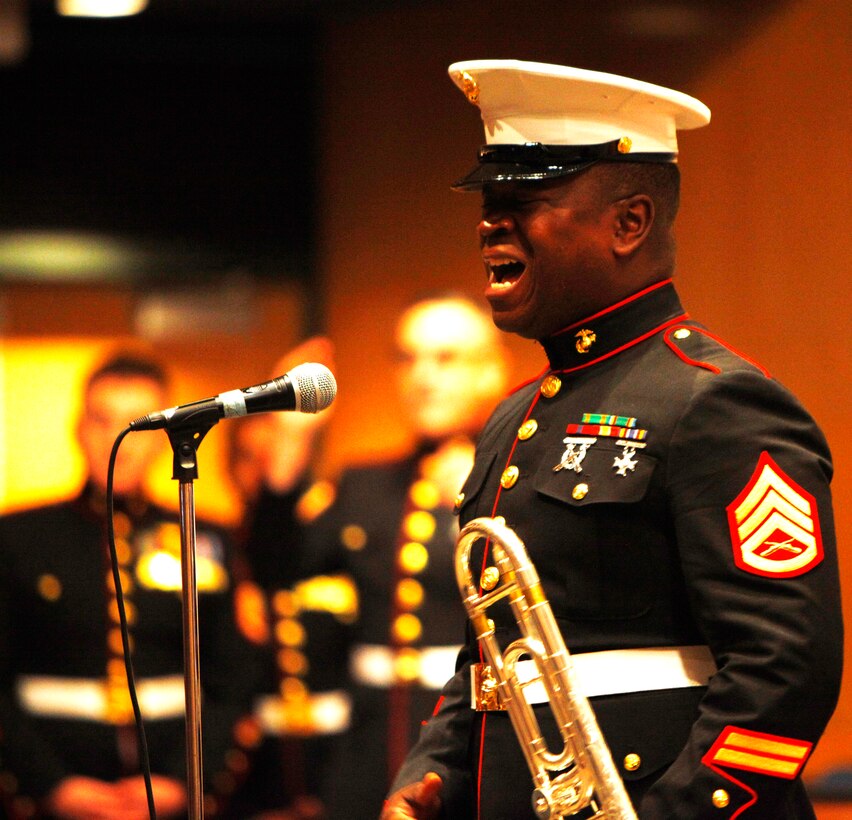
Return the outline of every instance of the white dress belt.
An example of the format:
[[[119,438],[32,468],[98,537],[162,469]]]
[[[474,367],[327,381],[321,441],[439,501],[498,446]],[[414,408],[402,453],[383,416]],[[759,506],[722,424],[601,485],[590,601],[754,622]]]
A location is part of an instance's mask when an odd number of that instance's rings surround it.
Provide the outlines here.
[[[700,686],[706,686],[717,668],[708,646],[694,646],[639,648],[571,654],[570,661],[581,692],[587,697]],[[517,677],[523,688],[526,701],[531,705],[549,702],[547,692],[542,679],[534,680],[539,672],[533,660],[521,660],[515,666]],[[472,675],[472,707],[476,708],[477,699]]]
[[[460,645],[411,648],[395,648],[382,645],[361,644],[354,647],[350,655],[350,674],[356,683],[377,688],[388,688],[395,685],[416,684],[423,688],[438,690],[453,676]]]
[[[335,734],[343,732],[350,727],[351,701],[349,694],[342,690],[330,690],[321,692],[315,692],[296,702],[284,701],[279,695],[266,695],[256,699],[254,712],[265,734],[279,736],[306,736]]]
[[[106,679],[74,678],[46,676],[19,676],[16,681],[18,702],[24,711],[42,717],[63,718],[110,722],[113,711]],[[172,675],[136,680],[137,697],[142,717],[153,720],[182,717],[185,713],[185,686],[183,675]]]

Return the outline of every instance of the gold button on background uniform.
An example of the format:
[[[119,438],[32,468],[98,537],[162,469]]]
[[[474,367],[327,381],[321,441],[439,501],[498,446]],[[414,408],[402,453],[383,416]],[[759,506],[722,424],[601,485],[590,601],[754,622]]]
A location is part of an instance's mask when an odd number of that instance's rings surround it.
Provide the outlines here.
[[[123,642],[120,628],[113,628],[108,631],[107,640],[107,644],[110,651],[114,654],[118,655],[123,654]],[[129,636],[129,644],[131,649],[133,649],[134,644],[132,636]]]
[[[116,557],[119,564],[124,565],[128,564],[132,557],[132,551],[129,542],[124,538],[116,536],[115,541]]]
[[[511,465],[503,471],[500,481],[501,485],[504,489],[509,489],[515,485],[519,476],[519,469],[516,465]]]
[[[557,376],[549,375],[544,379],[540,388],[541,394],[546,398],[552,398],[558,394],[562,385],[561,381]]]
[[[131,520],[127,514],[123,512],[118,511],[113,514],[113,531],[116,539],[127,539],[130,535],[132,531],[132,524]]]
[[[307,698],[308,694],[307,689],[303,681],[296,677],[285,677],[278,686],[282,696],[286,700],[295,700]],[[281,660],[279,657],[279,665]]]
[[[579,483],[573,488],[572,493],[572,497],[576,500],[581,500],[586,497],[589,491],[589,486],[585,483]]]
[[[691,334],[691,330],[684,328],[679,328],[673,334],[675,338],[680,340],[688,338]]]
[[[418,510],[412,512],[407,515],[403,523],[403,529],[407,537],[417,541],[424,542],[430,540],[435,532],[436,524],[434,516],[430,513],[423,510]]]
[[[120,616],[117,598],[111,598],[107,605],[108,613],[110,621],[116,624],[120,624]],[[130,601],[125,599],[124,606],[126,619],[129,626],[135,625],[136,621],[136,606]]]
[[[413,541],[407,543],[402,546],[399,552],[398,560],[400,568],[405,572],[409,574],[416,574],[420,572],[427,566],[429,559],[429,555],[425,545]]]
[[[367,534],[363,528],[355,524],[344,526],[340,534],[341,542],[346,548],[352,551],[360,551],[366,546],[367,540]]]
[[[730,797],[726,790],[722,789],[719,789],[713,792],[712,799],[713,805],[717,808],[726,808],[730,802]]]
[[[396,590],[396,600],[401,609],[408,610],[414,610],[421,606],[424,598],[424,591],[423,587],[419,582],[412,578],[404,578],[399,581]]]
[[[275,626],[275,635],[278,642],[285,646],[295,647],[304,645],[306,638],[306,632],[301,623],[297,620],[289,618],[282,618]]]
[[[422,632],[422,625],[420,621],[416,616],[407,613],[398,616],[393,623],[393,636],[398,643],[411,643],[419,639]]]
[[[110,658],[107,662],[107,675],[109,678],[116,679],[126,686],[126,669],[123,657],[121,658]]]
[[[40,595],[46,600],[53,602],[57,601],[62,596],[62,584],[56,576],[51,574],[40,575],[37,581],[37,588]]]
[[[298,605],[295,594],[288,590],[277,590],[272,598],[272,606],[274,611],[278,616],[287,617],[294,617],[298,612]]]
[[[122,591],[125,595],[131,593],[134,588],[134,583],[129,573],[124,569],[119,569],[119,579]],[[112,571],[108,572],[106,577],[107,589],[111,592],[115,592],[115,586]]]
[[[301,652],[295,649],[289,648],[283,648],[277,654],[279,668],[286,674],[298,677],[302,677],[308,672],[308,662],[306,656]]]
[[[262,731],[260,726],[254,717],[244,717],[238,721],[233,731],[234,738],[239,745],[248,748],[253,748],[260,744],[262,737]]]
[[[435,483],[426,479],[420,479],[413,483],[409,491],[409,496],[413,504],[424,509],[432,509],[436,507],[440,500],[440,493],[438,488]]]
[[[407,682],[411,682],[419,678],[421,665],[420,654],[418,650],[409,647],[401,649],[394,659],[394,671],[396,676],[400,681]]]

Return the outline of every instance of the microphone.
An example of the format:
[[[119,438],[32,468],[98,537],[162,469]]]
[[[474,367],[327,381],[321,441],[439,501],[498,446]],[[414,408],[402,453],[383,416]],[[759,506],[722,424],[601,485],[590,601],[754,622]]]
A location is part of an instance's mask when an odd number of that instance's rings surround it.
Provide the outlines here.
[[[335,398],[337,390],[336,380],[328,367],[318,363],[306,363],[297,366],[284,375],[253,386],[224,392],[214,397],[178,406],[149,414],[131,422],[129,427],[134,431],[166,429],[217,423],[219,419],[239,417],[258,412],[285,410],[306,413],[315,413],[328,407]]]

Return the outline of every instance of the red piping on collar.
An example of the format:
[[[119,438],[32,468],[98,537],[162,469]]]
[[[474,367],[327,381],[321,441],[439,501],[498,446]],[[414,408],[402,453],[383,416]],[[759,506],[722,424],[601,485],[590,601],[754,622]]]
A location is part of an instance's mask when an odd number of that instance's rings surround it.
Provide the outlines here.
[[[673,279],[669,278],[649,286],[638,292],[598,312],[576,322],[553,334],[551,338],[557,336],[567,333],[581,325],[588,323],[620,308],[623,306],[641,298],[647,294],[667,285],[671,283]]]
[[[690,318],[688,313],[685,313],[665,322],[642,335],[635,338],[621,346],[593,360],[577,366],[560,370],[554,370],[553,373],[558,374],[566,374],[590,367],[608,359],[630,348],[665,329],[682,322],[686,319]]]

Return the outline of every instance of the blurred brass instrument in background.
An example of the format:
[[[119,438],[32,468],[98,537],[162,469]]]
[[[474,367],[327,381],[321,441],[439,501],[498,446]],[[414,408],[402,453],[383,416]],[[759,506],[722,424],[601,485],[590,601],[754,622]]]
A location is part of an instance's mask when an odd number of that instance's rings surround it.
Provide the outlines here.
[[[595,820],[636,820],[636,815],[587,699],[579,689],[571,659],[524,544],[502,518],[477,518],[462,528],[456,543],[455,562],[457,581],[466,608],[494,680],[501,705],[508,713],[534,781],[533,810],[543,820],[569,817],[589,807]],[[525,688],[542,682],[563,743],[561,751],[550,751],[535,713],[525,697]],[[523,635],[501,652],[487,609],[506,597]],[[491,554],[489,561],[499,572],[499,578],[492,578],[489,590],[482,593],[469,568],[472,545],[483,537],[490,542]],[[534,662],[537,674],[520,679],[515,666],[526,655]]]

